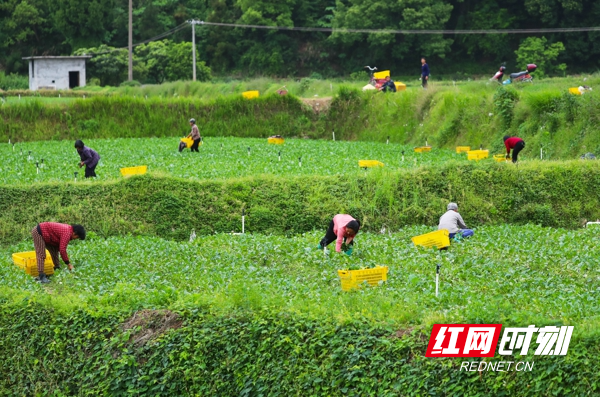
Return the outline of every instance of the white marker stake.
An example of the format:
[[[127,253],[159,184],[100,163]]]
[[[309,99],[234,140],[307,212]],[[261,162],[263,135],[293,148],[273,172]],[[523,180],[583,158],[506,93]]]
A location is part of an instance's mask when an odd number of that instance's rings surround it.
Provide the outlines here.
[[[299,167],[303,166],[302,165],[301,157],[298,158],[299,162]]]
[[[278,160],[281,161],[281,151],[279,151],[278,156]]]
[[[336,132],[332,131],[333,141],[335,141],[335,133]]]
[[[77,183],[77,178],[78,172],[74,172],[75,183],[76,181]]]
[[[389,144],[389,137],[388,135],[386,144]]]
[[[250,156],[250,147],[247,148],[248,152],[248,156]]]
[[[437,264],[436,271],[436,298],[438,297],[439,287],[439,272],[441,265],[439,264]]]
[[[543,157],[543,150],[544,149],[540,148],[540,158],[542,161]]]
[[[426,146],[428,146],[428,142],[426,137],[425,147]]]
[[[245,232],[245,209],[242,209],[242,234],[246,233]]]
[[[9,137],[8,143],[10,146],[11,142],[10,138]]]
[[[21,99],[21,95],[19,93],[19,101]]]

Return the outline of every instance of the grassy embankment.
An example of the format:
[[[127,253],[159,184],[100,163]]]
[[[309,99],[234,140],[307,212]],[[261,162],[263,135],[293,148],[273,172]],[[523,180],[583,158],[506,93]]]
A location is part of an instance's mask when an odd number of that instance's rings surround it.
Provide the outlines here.
[[[176,136],[187,128],[186,120],[192,117],[197,118],[205,136],[265,137],[274,134],[329,139],[335,130],[337,139],[385,141],[389,135],[391,142],[420,145],[426,142],[437,147],[451,148],[456,145],[485,146],[496,152],[502,149],[501,137],[505,134],[522,136],[527,142],[526,152],[538,154],[542,148],[547,159],[573,158],[586,152],[600,153],[598,93],[593,92],[580,97],[568,94],[566,89],[575,82],[564,79],[540,84],[517,85],[503,88],[481,82],[474,82],[455,87],[447,86],[433,87],[426,91],[416,88],[392,95],[361,93],[342,87],[332,101],[317,100],[326,111],[313,111],[319,106],[308,107],[293,96],[281,97],[274,95],[248,101],[236,96],[204,101],[189,97],[162,99],[158,97],[105,97],[77,100],[55,106],[33,101],[1,107],[0,114],[5,122],[0,128],[0,140],[9,141],[57,139]]]

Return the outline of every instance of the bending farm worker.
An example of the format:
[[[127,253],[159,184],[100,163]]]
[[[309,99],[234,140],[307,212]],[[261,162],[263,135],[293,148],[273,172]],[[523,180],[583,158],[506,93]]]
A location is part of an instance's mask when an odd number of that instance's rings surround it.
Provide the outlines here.
[[[517,158],[520,151],[524,149],[525,143],[522,138],[516,137],[511,137],[507,135],[503,137],[504,143],[507,150],[506,159],[510,159],[510,153],[511,149],[513,150],[512,157],[512,163],[516,163],[518,159]]]
[[[51,222],[44,222],[37,225],[31,232],[33,238],[37,261],[37,269],[40,275],[36,280],[42,283],[48,283],[49,280],[44,272],[44,262],[46,258],[46,250],[48,250],[51,256],[54,265],[54,269],[59,269],[60,265],[58,256],[59,252],[65,264],[69,267],[69,270],[73,270],[73,266],[70,262],[66,248],[70,241],[76,239],[85,240],[86,232],[83,226],[76,224],[71,225]]]
[[[336,242],[336,252],[341,252],[343,242],[348,246],[348,249],[344,251],[347,255],[351,255],[353,242],[355,236],[358,232],[360,228],[360,222],[349,215],[345,214],[337,214],[331,221],[327,230],[326,234],[320,242],[318,248],[319,249],[323,249],[328,245],[335,240]]]
[[[458,212],[458,207],[456,203],[449,203],[447,207],[447,212],[442,215],[439,221],[438,230],[446,229],[449,233],[449,238],[454,238],[457,234],[464,238],[470,237],[474,235],[474,230],[468,229],[462,217]]]
[[[85,178],[96,177],[95,169],[100,159],[99,154],[94,150],[88,147],[85,147],[83,142],[80,140],[76,140],[75,147],[78,152],[80,156],[80,160],[79,166],[81,169],[85,164]]]
[[[192,138],[194,142],[190,148],[192,152],[199,152],[198,147],[201,140],[201,138],[198,127],[197,128],[196,122],[194,118],[193,118],[189,120],[190,125],[192,128],[190,134],[186,137],[191,137]]]

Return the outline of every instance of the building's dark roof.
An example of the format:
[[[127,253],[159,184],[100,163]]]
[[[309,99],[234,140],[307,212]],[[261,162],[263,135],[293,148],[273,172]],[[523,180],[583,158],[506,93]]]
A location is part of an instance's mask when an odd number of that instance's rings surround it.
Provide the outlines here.
[[[24,57],[21,59],[25,60],[46,59],[55,59],[59,60],[63,59],[67,60],[68,59],[88,59],[92,57],[93,56],[88,55],[84,55],[82,56],[40,56]]]

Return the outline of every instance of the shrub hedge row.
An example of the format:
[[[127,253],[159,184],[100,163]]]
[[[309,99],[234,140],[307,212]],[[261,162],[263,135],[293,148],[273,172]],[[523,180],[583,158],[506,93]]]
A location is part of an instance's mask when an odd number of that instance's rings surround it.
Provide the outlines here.
[[[533,223],[545,226],[573,228],[580,227],[584,219],[600,219],[600,167],[595,162],[572,161],[568,162],[530,162],[522,165],[486,163],[448,163],[443,166],[419,168],[413,171],[375,170],[357,178],[342,176],[324,176],[277,178],[270,176],[208,181],[193,181],[148,175],[118,181],[34,184],[29,186],[0,186],[0,244],[14,243],[28,237],[31,229],[37,222],[52,221],[83,224],[101,235],[143,234],[184,240],[193,229],[202,234],[240,230],[242,208],[246,211],[246,230],[250,232],[292,234],[324,228],[335,213],[350,213],[362,220],[365,230],[378,231],[383,227],[393,230],[405,225],[436,225],[448,202],[457,201],[461,213],[469,226],[504,223],[520,224]]]
[[[332,319],[318,319],[271,312],[256,313],[242,312],[216,315],[207,308],[183,308],[177,313],[166,311],[116,312],[108,313],[93,309],[73,308],[63,311],[24,295],[16,298],[12,291],[2,290],[0,308],[0,395],[42,395],[65,396],[79,395],[226,396],[409,396],[421,395],[484,396],[516,396],[592,395],[597,394],[600,376],[595,365],[600,349],[597,337],[572,338],[567,357],[513,356],[497,356],[485,361],[534,361],[532,372],[460,372],[461,359],[435,359],[423,357],[431,330],[404,328],[362,321],[341,324]]]

